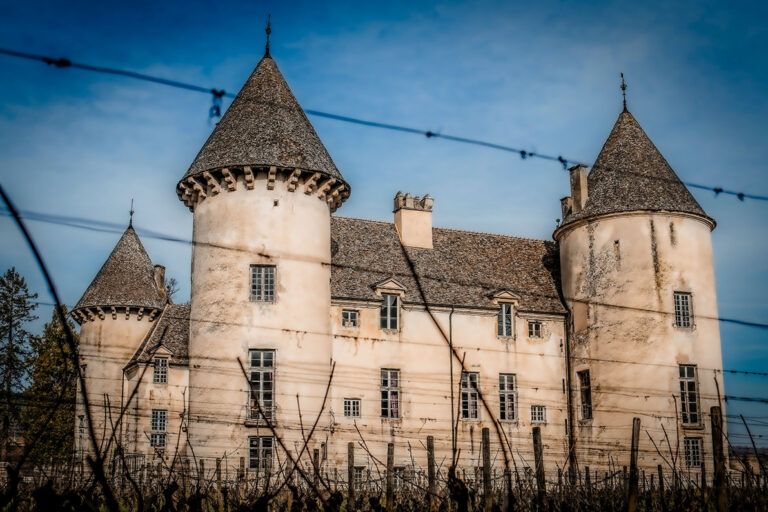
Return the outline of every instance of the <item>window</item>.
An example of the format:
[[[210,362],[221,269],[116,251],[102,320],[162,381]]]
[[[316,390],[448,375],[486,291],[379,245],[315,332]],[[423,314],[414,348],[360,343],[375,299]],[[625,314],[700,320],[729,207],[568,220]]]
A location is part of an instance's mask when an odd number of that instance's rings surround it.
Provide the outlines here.
[[[500,419],[506,421],[512,421],[517,420],[517,397],[516,374],[499,374],[499,381],[500,405]]]
[[[274,302],[275,298],[275,277],[276,267],[272,265],[251,265],[251,300],[262,302]]]
[[[158,448],[162,448],[166,446],[167,416],[167,410],[163,410],[153,409],[151,415],[151,422],[150,443],[151,447]]]
[[[685,462],[687,467],[701,467],[702,439],[698,438],[684,437],[684,448]]]
[[[528,334],[529,338],[542,338],[542,321],[533,320],[528,322]]]
[[[478,389],[477,391],[479,374],[476,372],[462,372],[461,379],[461,415],[462,419],[478,419]]]
[[[380,312],[380,325],[382,329],[393,330],[398,330],[399,303],[399,295],[384,294]]]
[[[581,420],[587,420],[592,419],[592,400],[591,391],[590,374],[589,370],[585,370],[577,372],[580,387],[581,409]]]
[[[381,369],[381,416],[385,418],[400,418],[400,390],[399,386],[400,376],[400,371],[397,369]]]
[[[271,468],[273,452],[273,447],[274,441],[272,436],[255,436],[253,437],[249,437],[249,468],[258,471],[265,471]]]
[[[504,303],[500,305],[498,316],[498,336],[505,337],[509,337],[513,336],[513,332],[512,325],[513,327],[512,314],[512,304]]]
[[[682,423],[689,425],[698,425],[700,420],[697,388],[696,365],[679,365],[680,382]]]
[[[675,326],[685,328],[689,328],[693,326],[692,297],[691,293],[681,292],[674,292],[674,302],[675,322]]]
[[[153,383],[158,384],[166,384],[168,375],[168,359],[163,357],[163,358],[158,357],[154,359]]]
[[[342,326],[350,328],[358,327],[358,319],[359,313],[357,310],[345,309],[342,312]]]
[[[546,407],[542,405],[531,405],[531,423],[546,423]]]
[[[250,368],[250,383],[248,419],[265,421],[273,419],[274,399],[274,368],[275,350],[249,350]],[[261,414],[258,412],[261,408]]]
[[[350,399],[344,398],[344,416],[347,417],[359,418],[361,415],[361,400],[352,398]]]
[[[365,474],[365,466],[355,466],[353,475],[354,483],[354,487],[356,491],[362,491],[363,485]]]

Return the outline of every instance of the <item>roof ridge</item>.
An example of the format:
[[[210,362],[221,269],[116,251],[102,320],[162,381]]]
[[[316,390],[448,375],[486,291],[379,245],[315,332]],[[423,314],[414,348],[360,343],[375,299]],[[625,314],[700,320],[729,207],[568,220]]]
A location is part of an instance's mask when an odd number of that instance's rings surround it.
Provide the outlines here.
[[[551,240],[542,239],[513,235],[472,230],[457,228],[441,227],[433,226],[432,230],[449,231],[472,234],[490,236],[536,242],[552,243]],[[394,226],[393,222],[382,221],[378,220],[344,216],[338,215],[334,215],[332,218],[347,220],[355,220],[380,224],[384,224]]]

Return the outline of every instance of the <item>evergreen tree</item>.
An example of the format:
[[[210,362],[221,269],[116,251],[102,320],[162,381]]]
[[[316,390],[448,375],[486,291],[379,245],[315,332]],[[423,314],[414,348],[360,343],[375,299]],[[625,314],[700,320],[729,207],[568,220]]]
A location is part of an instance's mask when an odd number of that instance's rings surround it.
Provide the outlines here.
[[[13,441],[11,437],[12,427],[20,424],[20,412],[17,396],[24,384],[27,376],[29,345],[32,334],[25,329],[26,324],[37,319],[33,312],[38,306],[32,302],[37,298],[37,294],[30,293],[25,280],[13,267],[0,277],[0,392],[2,396],[0,404],[2,419],[0,435],[2,442],[2,459],[6,460],[10,453]]]
[[[30,370],[30,385],[25,393],[26,397],[23,418],[23,425],[29,439],[43,428],[45,433],[36,443],[31,452],[31,460],[43,463],[53,461],[66,461],[72,452],[74,439],[75,417],[76,372],[71,351],[67,342],[65,330],[58,316],[54,310],[51,320],[45,325],[43,335],[32,340],[29,362]],[[68,320],[70,331],[77,337],[74,323]],[[52,408],[57,405],[55,412]]]

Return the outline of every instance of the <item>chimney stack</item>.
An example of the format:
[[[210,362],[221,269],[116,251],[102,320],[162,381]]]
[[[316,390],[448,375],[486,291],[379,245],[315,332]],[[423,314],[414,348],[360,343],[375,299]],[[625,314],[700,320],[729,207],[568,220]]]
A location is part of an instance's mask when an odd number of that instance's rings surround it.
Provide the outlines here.
[[[432,233],[432,211],[435,200],[428,194],[423,197],[414,196],[398,192],[394,199],[395,226],[403,246],[433,249]]]
[[[588,198],[587,173],[587,167],[583,165],[579,164],[570,168],[571,203],[572,213],[577,214],[583,210]]]

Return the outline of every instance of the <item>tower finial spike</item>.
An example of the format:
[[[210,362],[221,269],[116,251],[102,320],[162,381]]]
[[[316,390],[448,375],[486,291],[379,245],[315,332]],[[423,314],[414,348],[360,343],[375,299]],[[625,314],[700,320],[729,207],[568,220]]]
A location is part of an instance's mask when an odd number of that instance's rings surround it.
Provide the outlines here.
[[[265,53],[265,57],[271,57],[270,52],[270,36],[272,31],[271,28],[271,14],[268,15],[267,23],[265,29],[266,36]]]
[[[129,212],[129,227],[132,227],[132,221],[134,213],[134,206],[133,208],[134,201],[132,197],[131,202],[131,206]]]
[[[621,78],[621,85],[620,87],[622,92],[623,102],[623,111],[627,113],[627,104],[626,95],[627,85],[624,78],[624,74],[623,72],[620,74]]]

